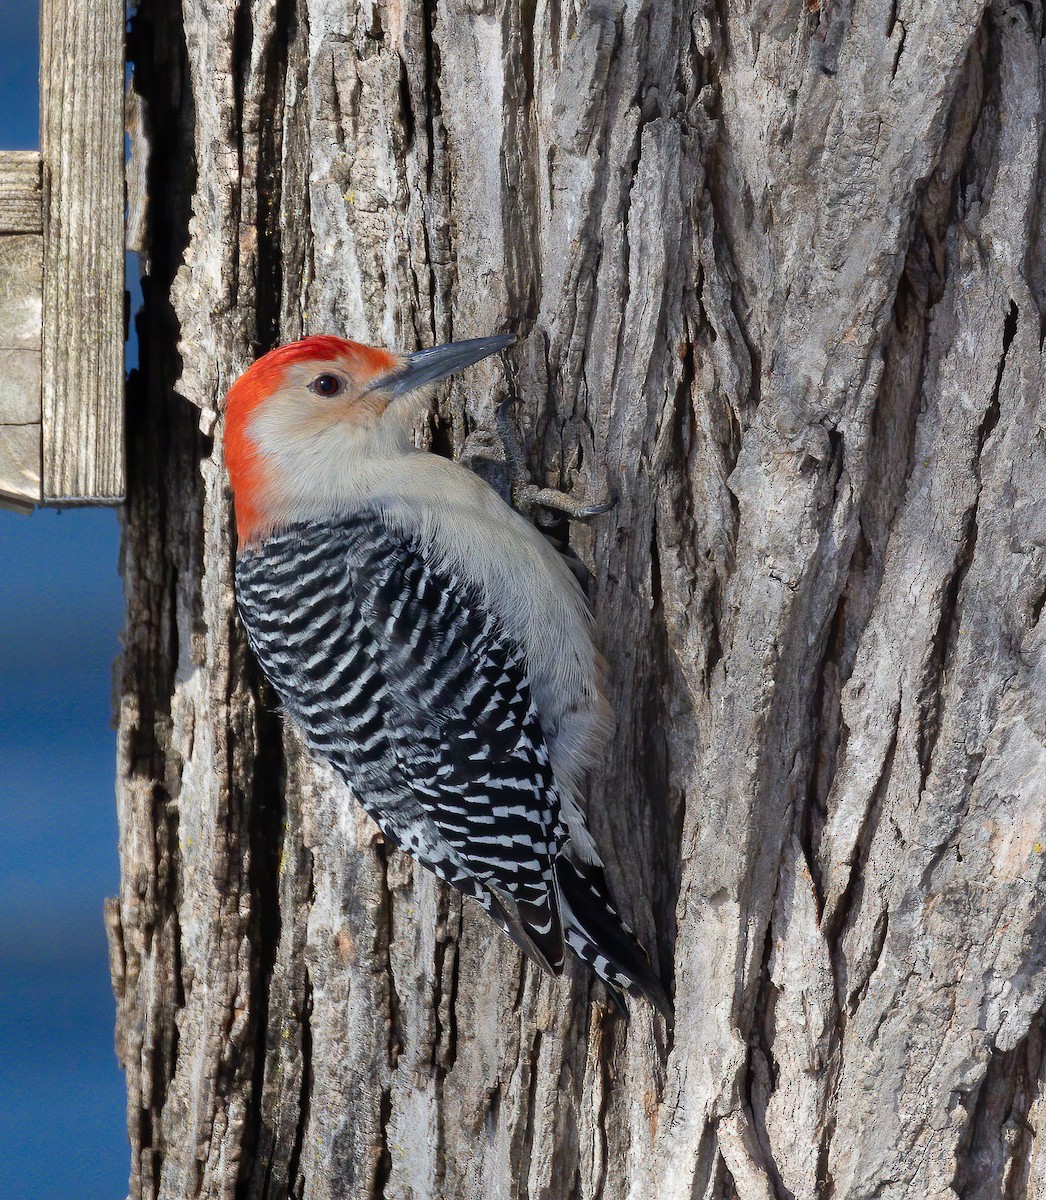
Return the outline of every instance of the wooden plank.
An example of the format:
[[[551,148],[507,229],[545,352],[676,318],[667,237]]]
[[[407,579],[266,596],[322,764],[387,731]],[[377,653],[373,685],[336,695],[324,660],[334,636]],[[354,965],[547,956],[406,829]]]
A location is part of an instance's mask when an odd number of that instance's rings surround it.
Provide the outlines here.
[[[0,424],[20,425],[41,423],[41,355],[39,349],[15,349],[0,347]]]
[[[41,324],[43,239],[41,233],[0,236],[0,505],[25,507],[41,500]]]
[[[41,315],[43,238],[38,234],[0,235],[0,349],[41,350]],[[6,419],[0,409],[0,421]]]
[[[124,6],[121,0],[43,0],[41,7],[41,127],[44,203],[43,382],[43,493],[45,502],[88,503],[118,502],[124,495],[123,322],[123,218],[124,210],[123,53]]]
[[[40,233],[42,229],[42,193],[41,188],[42,164],[41,155],[37,151],[11,152],[0,152],[0,234],[19,233]]]
[[[41,500],[41,427],[39,423],[27,425],[0,425],[0,507],[27,509]]]

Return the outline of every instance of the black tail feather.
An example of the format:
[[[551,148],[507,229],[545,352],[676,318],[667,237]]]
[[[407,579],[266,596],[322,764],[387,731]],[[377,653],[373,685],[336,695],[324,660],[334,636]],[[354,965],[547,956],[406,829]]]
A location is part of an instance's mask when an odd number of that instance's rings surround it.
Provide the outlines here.
[[[561,974],[564,960],[564,938],[558,914],[548,905],[540,906],[514,903],[486,888],[479,898],[488,913],[529,959],[551,974],[557,976]]]
[[[605,876],[601,866],[577,863],[560,856],[555,865],[564,935],[567,944],[608,986],[621,1008],[620,991],[644,997],[668,1020],[672,1020],[672,1005],[646,954],[630,928],[619,915],[611,899]]]

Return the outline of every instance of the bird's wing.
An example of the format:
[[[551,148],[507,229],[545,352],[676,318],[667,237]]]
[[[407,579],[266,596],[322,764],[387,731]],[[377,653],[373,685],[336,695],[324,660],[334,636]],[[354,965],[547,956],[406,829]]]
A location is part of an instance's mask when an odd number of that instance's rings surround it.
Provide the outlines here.
[[[327,525],[293,527],[237,561],[238,600],[250,638],[262,666],[314,750],[328,758],[353,787],[364,806],[402,847],[461,889],[476,896],[525,951],[555,972],[562,965],[563,943],[552,865],[565,836],[547,748],[531,694],[521,649],[508,638],[472,588],[432,562],[409,538],[389,530],[376,514]],[[282,602],[272,603],[271,589],[277,588]]]

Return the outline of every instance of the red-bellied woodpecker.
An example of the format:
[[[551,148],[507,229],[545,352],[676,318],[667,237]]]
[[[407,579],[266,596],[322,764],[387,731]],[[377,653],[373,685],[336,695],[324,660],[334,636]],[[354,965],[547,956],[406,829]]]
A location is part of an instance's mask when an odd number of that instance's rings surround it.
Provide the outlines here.
[[[273,350],[256,362],[229,390],[225,412],[225,449],[237,520],[236,586],[240,614],[258,661],[312,752],[331,763],[390,840],[481,905],[532,959],[555,974],[561,971],[565,942],[613,991],[643,995],[667,1015],[670,1004],[641,947],[612,905],[599,856],[577,798],[583,774],[599,751],[610,726],[588,608],[573,574],[540,532],[471,471],[413,445],[436,381],[512,344],[512,336],[475,339],[404,355],[320,335]]]

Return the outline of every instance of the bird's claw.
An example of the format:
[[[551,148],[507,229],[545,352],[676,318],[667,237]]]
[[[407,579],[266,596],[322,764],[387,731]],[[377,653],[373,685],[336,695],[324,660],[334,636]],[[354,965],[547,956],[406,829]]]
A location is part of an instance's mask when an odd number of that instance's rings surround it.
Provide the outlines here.
[[[617,505],[617,497],[609,496],[605,501],[598,503],[583,506],[578,511],[576,519],[587,520],[610,512]]]
[[[572,520],[588,520],[609,511],[616,502],[614,498],[595,504],[587,504],[557,489],[540,487],[528,482],[525,453],[512,414],[515,401],[511,393],[497,405],[495,420],[495,432],[501,443],[504,459],[510,478],[511,493],[514,506],[525,515],[530,516],[536,508],[562,513]]]
[[[588,504],[559,490],[551,488],[541,488],[528,483],[520,489],[517,502],[521,510],[529,514],[535,508],[542,508],[565,514],[570,519],[583,521],[604,514],[612,509],[616,503],[616,499],[612,497],[601,503]]]

